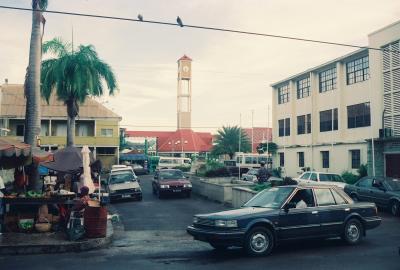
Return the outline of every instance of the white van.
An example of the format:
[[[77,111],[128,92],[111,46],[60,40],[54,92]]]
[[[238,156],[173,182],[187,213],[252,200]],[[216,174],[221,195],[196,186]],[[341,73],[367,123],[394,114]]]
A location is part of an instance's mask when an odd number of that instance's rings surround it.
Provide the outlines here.
[[[161,157],[159,158],[159,162],[157,168],[158,169],[172,169],[178,167],[191,167],[191,160],[190,158],[172,157]]]

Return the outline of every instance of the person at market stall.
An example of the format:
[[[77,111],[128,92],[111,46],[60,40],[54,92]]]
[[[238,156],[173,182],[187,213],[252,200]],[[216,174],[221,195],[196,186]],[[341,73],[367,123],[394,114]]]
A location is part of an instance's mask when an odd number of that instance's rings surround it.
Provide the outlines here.
[[[6,191],[4,181],[2,177],[1,176],[0,174],[0,193],[5,194],[6,194],[5,189]]]
[[[73,211],[80,211],[84,209],[88,204],[89,199],[90,201],[89,192],[89,188],[86,186],[82,186],[80,190],[80,197],[77,201],[76,199],[74,206],[72,208]]]

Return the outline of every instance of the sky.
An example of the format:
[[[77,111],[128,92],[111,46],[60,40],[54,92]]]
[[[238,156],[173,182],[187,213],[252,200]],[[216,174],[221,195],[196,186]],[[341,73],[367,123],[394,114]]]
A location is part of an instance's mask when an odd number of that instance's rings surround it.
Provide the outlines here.
[[[122,117],[121,126],[131,130],[176,130],[177,59],[185,54],[192,58],[192,125],[194,130],[214,132],[224,125],[240,125],[240,119],[243,127],[257,126],[262,127],[273,124],[267,118],[269,106],[271,119],[271,84],[355,50],[351,48],[263,37],[134,22],[118,21],[51,14],[45,14],[46,22],[44,41],[58,37],[71,42],[73,28],[74,44],[94,45],[100,57],[112,67],[117,77],[119,91],[115,96],[102,98],[100,102]],[[247,31],[306,38],[364,46],[368,45],[367,35],[400,19],[400,1],[396,0],[224,0],[117,0],[113,1],[97,0],[49,0],[48,10],[52,10],[134,18],[140,13],[145,19],[174,23],[178,14],[185,24],[235,29]],[[28,60],[31,25],[31,12],[0,9],[0,83],[7,77],[10,83],[23,83]],[[0,0],[0,5],[30,8],[31,0]]]

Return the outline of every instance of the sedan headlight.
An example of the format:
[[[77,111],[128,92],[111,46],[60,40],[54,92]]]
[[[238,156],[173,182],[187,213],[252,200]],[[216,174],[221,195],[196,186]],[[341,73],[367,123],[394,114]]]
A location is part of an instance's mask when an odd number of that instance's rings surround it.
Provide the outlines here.
[[[190,184],[184,184],[184,188],[192,188],[192,184],[188,183]]]
[[[160,185],[160,188],[170,188],[170,186],[168,185]]]
[[[195,216],[194,218],[193,216],[193,222],[194,224],[199,222],[199,218]]]
[[[230,228],[237,227],[237,220],[215,220],[215,226],[220,227],[228,227]]]

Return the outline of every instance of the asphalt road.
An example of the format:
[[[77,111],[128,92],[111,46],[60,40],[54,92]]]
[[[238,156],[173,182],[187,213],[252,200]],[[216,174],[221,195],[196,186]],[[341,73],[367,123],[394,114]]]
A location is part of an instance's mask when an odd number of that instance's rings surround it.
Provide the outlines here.
[[[80,253],[41,255],[7,256],[0,257],[0,269],[61,269],[110,269],[114,270],[121,269],[227,269],[231,270],[240,269],[325,269],[354,269],[367,270],[371,269],[400,270],[400,257],[397,249],[400,244],[400,218],[395,218],[382,212],[383,222],[377,229],[368,232],[367,236],[359,246],[347,246],[338,239],[319,241],[304,241],[287,243],[276,248],[270,256],[259,258],[249,258],[239,249],[234,249],[221,253],[214,251],[208,244],[192,240],[185,232],[186,226],[191,223],[193,214],[210,212],[225,209],[224,206],[195,196],[189,199],[185,198],[168,198],[160,200],[153,196],[151,190],[151,176],[141,177],[141,183],[144,193],[143,202],[121,202],[112,205],[112,210],[118,212],[122,218],[119,225],[115,227],[115,239],[113,245],[106,249]]]

